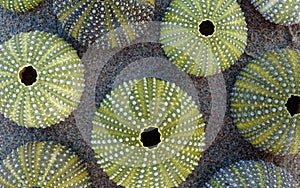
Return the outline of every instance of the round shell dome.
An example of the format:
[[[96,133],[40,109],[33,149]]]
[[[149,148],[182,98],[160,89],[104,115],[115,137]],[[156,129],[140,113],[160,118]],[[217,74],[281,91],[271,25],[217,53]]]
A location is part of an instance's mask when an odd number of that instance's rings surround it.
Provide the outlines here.
[[[84,88],[84,68],[75,50],[62,39],[52,34],[35,31],[37,32],[22,33],[14,37],[0,46],[0,111],[6,117],[11,119],[21,126],[29,127],[42,128],[58,123],[65,118],[70,115],[73,110],[77,107]]]
[[[279,1],[273,0],[251,0],[251,2],[260,13],[268,20],[275,23],[285,25],[289,25],[299,23],[300,19],[300,0]]]
[[[100,165],[112,180],[118,184],[127,187],[172,187],[176,186],[182,182],[194,168],[198,163],[202,151],[204,146],[204,125],[202,117],[195,104],[189,96],[174,84],[152,78],[143,78],[145,79],[126,82],[111,92],[102,103],[95,115],[93,123],[92,144]]]
[[[281,51],[267,52],[261,55],[251,62],[242,70],[237,78],[236,82],[231,94],[231,108],[232,116],[240,133],[251,143],[255,146],[265,151],[280,155],[285,154],[297,154],[300,150],[300,144],[299,140],[300,134],[300,85],[299,81],[300,71],[300,59],[298,51],[290,50],[279,50]]]
[[[294,188],[299,187],[296,181],[289,173],[269,162],[259,161],[240,161],[236,163],[225,168],[221,168],[210,180],[210,181],[205,184],[205,187],[210,188],[219,188],[232,187],[236,188],[255,187],[261,187],[284,188]]]
[[[38,5],[41,1],[42,0],[0,0],[0,5],[1,5],[5,8],[14,11],[21,12],[25,12],[31,9],[32,9]]]
[[[95,42],[103,47],[112,47],[123,46],[138,37],[142,35],[144,22],[151,21],[154,14],[154,0],[76,0],[68,1],[62,0],[54,0],[54,10],[62,24],[63,29],[71,36],[75,38],[84,45],[90,45]]]
[[[196,0],[173,0],[167,9],[161,26],[160,38],[163,49],[171,62],[172,62],[185,71],[196,76],[206,76],[215,74],[225,70],[233,64],[242,54],[246,46],[247,36],[247,29],[244,15],[240,7],[235,0],[204,1]]]
[[[3,160],[0,164],[0,187],[18,187],[39,188],[43,187],[47,188],[54,187],[89,187],[90,183],[89,184],[90,179],[88,174],[86,164],[81,160],[69,149],[64,146],[50,142],[31,142],[16,149]]]

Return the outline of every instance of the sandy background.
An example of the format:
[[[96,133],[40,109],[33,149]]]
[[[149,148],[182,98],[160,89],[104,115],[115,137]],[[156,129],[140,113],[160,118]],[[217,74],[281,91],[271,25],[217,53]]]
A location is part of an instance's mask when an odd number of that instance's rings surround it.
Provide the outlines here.
[[[298,25],[291,26],[290,28],[274,24],[267,21],[254,9],[249,0],[243,0],[239,2],[245,15],[248,26],[248,44],[244,53],[234,65],[223,73],[222,78],[225,84],[226,90],[222,96],[226,98],[215,99],[217,90],[210,90],[211,81],[217,86],[220,75],[213,77],[201,78],[190,76],[187,79],[197,91],[193,97],[197,99],[206,124],[211,124],[210,119],[214,106],[219,105],[219,109],[225,109],[225,116],[218,123],[222,122],[219,132],[211,134],[213,140],[203,153],[198,165],[195,169],[179,187],[202,187],[207,180],[219,169],[240,160],[246,160],[250,159],[257,160],[271,161],[286,168],[300,179],[300,156],[279,157],[264,153],[254,148],[240,136],[229,115],[228,97],[236,76],[242,67],[243,67],[255,56],[265,51],[284,48],[298,48],[300,39],[299,29]],[[45,129],[28,129],[18,126],[14,123],[0,115],[0,160],[4,159],[6,155],[19,146],[27,142],[35,140],[52,140],[72,148],[79,156],[87,162],[93,187],[117,187],[98,166],[92,150],[85,138],[88,134],[89,128],[82,130],[80,126],[76,126],[76,115],[72,114],[66,121]],[[78,44],[75,40],[65,35],[60,28],[61,26],[57,18],[52,12],[52,0],[44,1],[35,9],[26,13],[16,13],[0,8],[0,44],[8,40],[14,35],[19,33],[37,30],[44,31],[56,34],[66,39],[77,50],[80,57],[84,56],[87,48]],[[163,51],[159,43],[139,43],[123,49],[110,58],[98,73],[99,77],[95,80],[96,88],[93,99],[98,107],[104,96],[111,91],[114,86],[115,80],[130,78],[130,71],[125,71],[137,65],[130,65],[141,58],[154,57],[165,58]],[[156,0],[156,6],[155,21],[161,21],[163,12],[171,0]],[[168,73],[170,75],[174,74],[178,75],[175,69],[171,69]],[[212,127],[206,127],[207,132]],[[181,76],[176,77],[179,81]]]

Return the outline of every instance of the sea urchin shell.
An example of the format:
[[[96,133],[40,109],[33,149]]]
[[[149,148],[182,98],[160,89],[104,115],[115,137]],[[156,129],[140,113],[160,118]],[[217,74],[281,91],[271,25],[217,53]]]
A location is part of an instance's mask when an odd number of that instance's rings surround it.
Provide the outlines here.
[[[255,146],[272,153],[279,154],[297,154],[300,150],[300,84],[299,80],[300,72],[300,59],[298,51],[290,50],[279,50],[281,51],[268,52],[263,54],[246,66],[240,73],[231,94],[231,106],[232,116],[239,130],[247,140]]]
[[[251,0],[251,2],[255,7],[264,17],[272,22],[279,24],[285,25],[289,25],[298,23],[300,20],[300,1],[298,0],[288,0],[290,1],[282,0]]]
[[[6,159],[0,163],[0,187],[11,187],[9,188],[22,187],[35,188],[39,187],[52,188],[57,187],[61,188],[68,187],[87,187],[90,185],[89,180],[90,179],[88,174],[86,164],[81,160],[69,149],[64,146],[50,142],[31,142],[18,148],[8,155]]]
[[[42,0],[0,0],[0,5],[1,5],[5,8],[10,10],[20,12],[24,12],[29,10],[37,6],[41,1]]]
[[[294,188],[299,187],[296,181],[289,173],[269,162],[259,161],[240,161],[236,163],[225,168],[221,168],[218,173],[213,176],[210,181],[205,184],[205,187],[210,188],[219,188],[232,187],[236,188],[255,187],[259,188],[263,187],[282,188]]]
[[[59,122],[69,115],[77,106],[80,100],[84,86],[83,66],[75,50],[62,39],[54,35],[43,32],[37,32],[22,33],[14,37],[0,46],[0,112],[21,126],[41,128],[49,126]]]
[[[69,1],[61,0],[55,0],[54,3],[55,11],[63,25],[63,29],[68,32],[68,34],[72,36],[85,45],[91,45],[94,41],[104,40],[105,37],[109,40],[107,44],[101,44],[111,47],[121,46],[128,43],[136,38],[141,32],[140,24],[151,20],[153,16],[154,4],[154,0],[77,0]],[[121,26],[121,31],[117,31],[115,30]]]
[[[215,74],[224,70],[230,66],[238,59],[245,49],[247,37],[247,29],[245,19],[240,7],[235,0],[214,0],[210,1],[200,0],[173,0],[167,9],[161,27],[160,39],[164,50],[169,59],[180,68],[191,74],[199,76],[206,76]]]
[[[204,144],[204,125],[202,117],[195,104],[187,94],[174,84],[152,78],[143,78],[145,79],[126,82],[111,92],[102,103],[95,115],[93,123],[92,144],[100,165],[113,181],[126,187],[173,187],[182,182],[198,163]]]

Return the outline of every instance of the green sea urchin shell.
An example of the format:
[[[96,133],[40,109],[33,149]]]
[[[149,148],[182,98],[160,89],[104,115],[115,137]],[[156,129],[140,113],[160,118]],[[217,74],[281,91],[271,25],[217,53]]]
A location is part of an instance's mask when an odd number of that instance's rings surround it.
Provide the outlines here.
[[[101,42],[108,37],[108,44],[101,44],[111,47],[123,46],[136,38],[142,32],[139,24],[152,20],[154,8],[154,0],[77,0],[69,1],[61,0],[55,0],[54,3],[55,11],[63,25],[63,29],[68,32],[68,34],[72,36],[85,45],[90,45],[99,39]],[[123,28],[118,30],[117,28]]]
[[[43,128],[59,122],[69,115],[77,107],[84,88],[84,83],[83,66],[75,50],[62,39],[55,35],[42,32],[30,32],[28,33],[22,33],[14,37],[0,46],[0,111],[6,117],[11,119],[21,126]]]
[[[268,52],[263,54],[246,66],[240,73],[231,94],[231,106],[232,116],[239,130],[247,140],[255,146],[260,148],[265,151],[277,154],[297,154],[300,150],[300,85],[299,81],[300,71],[300,59],[298,51],[290,50],[279,50],[281,51]]]
[[[236,163],[225,168],[221,168],[211,179],[210,181],[205,184],[205,187],[210,188],[223,188],[227,187],[242,188],[251,187],[260,188],[264,187],[281,188],[295,188],[299,186],[293,177],[289,173],[269,162],[257,161],[240,161]]]
[[[173,0],[167,9],[161,27],[160,39],[166,54],[171,61],[188,73],[199,76],[206,76],[218,73],[229,67],[238,59],[245,49],[247,37],[247,29],[245,19],[240,7],[235,0],[222,0],[218,1],[214,0],[210,1],[198,0]]]
[[[41,1],[42,0],[0,0],[0,5],[1,5],[5,8],[14,11],[21,12],[25,12],[37,6]]]
[[[6,159],[0,163],[0,187],[6,187],[15,188],[19,187],[28,188],[52,188],[57,187],[62,188],[71,187],[69,188],[78,187],[89,187],[89,176],[87,170],[86,164],[81,160],[69,149],[64,146],[50,142],[31,142],[18,148],[8,155]]]
[[[111,92],[102,103],[95,115],[93,123],[92,144],[100,165],[113,181],[126,187],[173,187],[182,182],[198,163],[204,144],[204,125],[202,117],[195,104],[187,94],[174,84],[152,78],[145,78],[141,80],[126,82]]]
[[[280,1],[276,0],[251,0],[251,2],[260,13],[268,20],[275,23],[285,25],[289,25],[299,23],[300,19],[300,1],[298,0],[290,0],[288,1],[284,0]]]

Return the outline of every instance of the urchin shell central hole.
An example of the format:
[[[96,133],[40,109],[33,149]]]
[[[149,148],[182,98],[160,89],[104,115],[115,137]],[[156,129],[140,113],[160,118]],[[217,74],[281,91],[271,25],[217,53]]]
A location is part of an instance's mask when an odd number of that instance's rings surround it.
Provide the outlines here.
[[[156,147],[161,141],[160,137],[161,135],[159,131],[158,132],[158,128],[154,127],[150,127],[145,129],[144,129],[142,133],[141,134],[141,140],[140,140],[143,144],[144,147],[147,147],[151,149],[152,148]]]
[[[213,22],[212,22],[209,20],[204,20],[206,21],[202,21],[199,26],[199,31],[202,35],[209,36],[213,34],[215,30],[215,26],[214,26]]]
[[[19,73],[19,77],[22,83],[26,85],[27,86],[31,85],[37,81],[37,71],[31,66],[26,66],[28,67],[24,67]]]
[[[300,96],[295,95],[291,95],[286,104],[285,105],[291,116],[293,116],[300,113]]]

